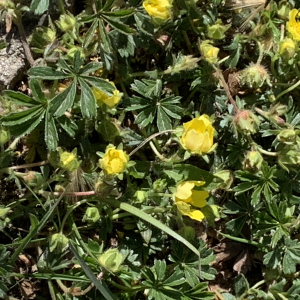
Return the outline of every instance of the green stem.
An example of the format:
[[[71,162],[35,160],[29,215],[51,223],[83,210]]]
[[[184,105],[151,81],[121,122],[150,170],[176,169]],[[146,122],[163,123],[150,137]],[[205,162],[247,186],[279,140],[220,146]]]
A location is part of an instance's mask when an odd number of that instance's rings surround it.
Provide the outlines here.
[[[149,137],[144,141],[137,147],[133,150],[132,149],[131,153],[128,155],[131,156],[141,148],[147,143],[156,137],[163,134],[168,133],[172,133],[177,131],[175,130],[165,130],[154,134]]]
[[[49,279],[48,282],[48,286],[50,294],[52,300],[56,300],[56,297],[53,285],[51,281]]]
[[[57,0],[61,14],[65,14],[66,13],[63,2],[62,0]]]
[[[133,214],[126,212],[122,213],[120,213],[114,214],[111,218],[111,220],[121,219],[121,218],[133,216],[131,215]]]
[[[161,161],[168,162],[171,160],[166,158],[162,155],[161,155],[157,149],[152,141],[150,141],[149,144],[151,148],[155,154]]]
[[[186,44],[189,51],[189,53],[194,54],[193,52],[192,45],[190,41],[186,31],[182,31],[183,36]]]
[[[282,92],[276,97],[276,101],[281,97],[287,93],[291,92],[293,90],[299,86],[300,84],[300,79],[299,81],[287,89]]]
[[[257,147],[257,150],[263,154],[270,156],[271,156],[275,157],[279,155],[279,152],[270,152],[263,149],[259,147]]]

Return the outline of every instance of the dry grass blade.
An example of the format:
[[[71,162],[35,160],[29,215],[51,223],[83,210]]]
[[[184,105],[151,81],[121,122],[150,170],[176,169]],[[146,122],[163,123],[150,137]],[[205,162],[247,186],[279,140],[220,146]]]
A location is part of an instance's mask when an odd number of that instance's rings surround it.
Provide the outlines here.
[[[240,27],[240,30],[245,30],[245,29],[251,20],[252,21],[257,14],[261,11],[262,11],[266,4],[267,0],[226,0],[226,6],[233,10],[245,9],[249,9],[253,8],[254,9],[250,14],[248,18],[244,21]]]
[[[226,0],[226,1],[225,5],[230,8],[233,9],[254,8],[263,5],[263,7],[266,3],[266,0]]]

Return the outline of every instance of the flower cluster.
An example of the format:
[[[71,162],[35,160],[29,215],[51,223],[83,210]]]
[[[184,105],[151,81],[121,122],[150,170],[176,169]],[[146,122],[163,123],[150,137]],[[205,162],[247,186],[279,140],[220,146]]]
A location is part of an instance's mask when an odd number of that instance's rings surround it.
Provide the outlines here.
[[[202,221],[205,217],[202,211],[198,209],[194,209],[193,207],[202,208],[207,205],[206,200],[209,196],[209,192],[193,189],[196,187],[202,186],[206,183],[202,181],[184,181],[177,186],[177,189],[174,197],[177,208],[181,214],[190,217],[190,218],[198,221]]]

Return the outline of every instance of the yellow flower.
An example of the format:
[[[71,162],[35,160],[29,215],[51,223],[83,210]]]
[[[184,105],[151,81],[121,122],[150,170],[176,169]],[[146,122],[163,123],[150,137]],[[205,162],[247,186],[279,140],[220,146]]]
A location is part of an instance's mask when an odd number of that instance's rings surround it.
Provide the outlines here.
[[[183,124],[184,130],[180,141],[184,149],[193,152],[191,153],[204,154],[210,152],[214,149],[213,138],[215,130],[213,127],[209,118],[207,115],[203,115],[198,118],[194,118],[194,119],[188,122]]]
[[[171,15],[172,1],[168,0],[146,0],[143,2],[143,6],[144,8],[150,16],[161,19],[165,20],[171,18]]]
[[[201,186],[206,183],[202,181],[186,181],[179,184],[176,191],[175,196],[175,203],[180,213],[198,221],[202,221],[205,217],[201,210],[195,209],[194,210],[193,206],[200,208],[207,206],[206,200],[210,194],[206,191],[193,190],[195,186]]]
[[[107,106],[112,107],[119,103],[123,95],[123,94],[118,91],[120,90],[115,89],[112,96],[107,95],[106,93],[94,87],[93,88],[93,93],[97,102],[98,105],[102,105],[104,102]],[[109,82],[114,86],[115,86],[113,82]]]
[[[285,38],[280,44],[280,55],[283,55],[289,58],[292,58],[294,56],[296,49],[296,44],[293,40],[289,38]]]
[[[299,10],[295,9],[294,9],[290,11],[289,16],[289,20],[286,25],[286,27],[288,31],[292,36],[294,40],[299,41],[300,41],[300,14]]]
[[[201,54],[208,62],[212,64],[217,62],[218,58],[219,48],[215,47],[209,43],[212,43],[208,40],[206,40],[201,43],[199,47],[200,49]]]
[[[122,150],[118,150],[113,146],[108,146],[105,153],[103,158],[99,160],[99,164],[102,169],[108,174],[118,174],[123,172],[126,168],[129,158],[127,154]]]

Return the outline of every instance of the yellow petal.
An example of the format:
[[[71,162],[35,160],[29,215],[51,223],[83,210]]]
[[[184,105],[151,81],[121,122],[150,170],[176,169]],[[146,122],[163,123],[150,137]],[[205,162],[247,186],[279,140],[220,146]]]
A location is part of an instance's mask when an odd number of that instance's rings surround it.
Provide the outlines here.
[[[207,205],[206,199],[209,197],[209,193],[206,191],[201,191],[193,190],[192,193],[192,198],[191,196],[192,201],[190,203],[194,206],[201,208]]]
[[[185,200],[191,197],[192,195],[192,189],[193,189],[195,185],[194,182],[190,181],[186,181],[181,183],[177,186],[177,188],[176,192],[175,197],[180,199]]]
[[[190,218],[198,221],[202,221],[205,217],[203,213],[199,210],[195,210],[191,209],[189,214],[188,215]]]
[[[190,205],[182,201],[180,201],[176,202],[176,204],[177,208],[182,215],[189,215],[190,211],[190,207],[191,207]]]
[[[192,129],[193,130],[189,130],[185,135],[183,139],[183,143],[186,149],[193,151],[196,151],[200,149],[203,143],[203,138],[204,140],[203,134],[199,134],[196,130]]]

